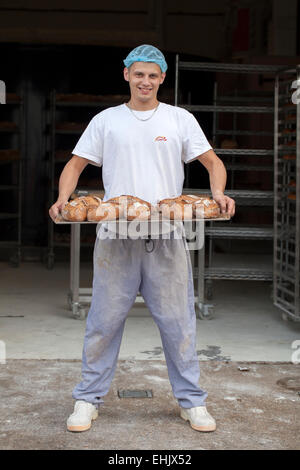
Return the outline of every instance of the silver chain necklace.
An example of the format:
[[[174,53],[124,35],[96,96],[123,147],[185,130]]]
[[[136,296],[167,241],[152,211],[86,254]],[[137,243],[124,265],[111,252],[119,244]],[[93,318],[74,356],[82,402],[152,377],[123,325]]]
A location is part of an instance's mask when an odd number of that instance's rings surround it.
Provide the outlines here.
[[[131,108],[127,102],[126,104],[127,106],[135,118],[141,121],[147,121],[151,119],[157,110],[159,106],[160,103],[159,102],[156,108],[155,108],[153,112],[150,116],[151,117],[149,117],[145,119],[140,118],[137,116],[136,115]]]

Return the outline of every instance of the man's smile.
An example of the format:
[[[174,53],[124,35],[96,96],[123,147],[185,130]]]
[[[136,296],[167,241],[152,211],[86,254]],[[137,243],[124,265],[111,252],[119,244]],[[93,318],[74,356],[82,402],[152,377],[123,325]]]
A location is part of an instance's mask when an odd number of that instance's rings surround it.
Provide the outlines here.
[[[138,87],[139,90],[144,94],[146,94],[150,92],[151,90],[152,92],[152,88],[148,88]]]

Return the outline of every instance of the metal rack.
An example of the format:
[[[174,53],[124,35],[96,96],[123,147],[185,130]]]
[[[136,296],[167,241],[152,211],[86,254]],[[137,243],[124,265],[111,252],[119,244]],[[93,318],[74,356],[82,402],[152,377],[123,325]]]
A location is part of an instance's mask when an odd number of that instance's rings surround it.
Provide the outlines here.
[[[58,193],[58,181],[59,175],[62,169],[59,165],[67,163],[71,155],[72,150],[91,118],[98,112],[110,106],[121,104],[122,100],[127,98],[121,95],[91,95],[79,93],[69,94],[61,94],[56,92],[56,90],[52,90],[49,98],[48,123],[49,152],[48,165],[48,178],[49,182],[48,191],[48,208],[56,201]],[[48,247],[45,259],[45,263],[48,269],[52,269],[54,265],[56,247],[69,247],[71,242],[69,233],[61,233],[55,232],[55,227],[49,217],[48,224]],[[82,190],[87,190],[90,192],[101,189],[101,170],[94,166],[90,165],[88,171],[93,173],[93,178],[96,184],[92,188],[86,180],[86,187],[83,183],[83,176],[79,177],[78,188]],[[81,242],[81,247],[93,247],[94,241],[94,236],[87,230],[84,236],[86,241]]]
[[[56,222],[59,226],[61,224],[70,226],[71,233],[70,256],[70,288],[67,297],[68,305],[75,319],[85,320],[87,313],[86,304],[90,304],[92,297],[92,288],[84,288],[80,287],[80,247],[81,249],[80,237],[81,227],[88,225],[95,227],[98,222],[68,222],[61,219]],[[203,268],[204,260],[204,245],[201,243],[204,239],[205,225],[209,219],[204,219],[200,221],[184,222],[187,235],[190,231],[192,222],[193,226],[193,232],[197,234],[198,242],[202,247],[196,251],[197,261],[196,266],[194,252],[190,250],[194,276],[198,280],[195,284],[196,290],[194,297],[194,301],[197,314],[200,319],[205,319],[210,317],[212,313],[212,306],[204,303],[204,272]],[[145,301],[139,292],[134,303],[142,303]],[[226,216],[215,220],[227,220]],[[82,193],[77,190],[75,196]],[[99,197],[103,197],[103,194],[99,194]]]
[[[12,225],[11,235],[12,239],[0,241],[0,247],[15,248],[14,254],[10,258],[10,264],[14,267],[19,267],[21,260],[22,228],[22,202],[23,180],[22,176],[23,168],[23,158],[25,135],[24,124],[25,126],[24,111],[24,98],[14,93],[8,93],[5,105],[1,106],[0,131],[2,135],[2,143],[1,147],[5,144],[5,148],[0,149],[0,165],[3,169],[1,173],[10,172],[10,181],[1,182],[0,187],[0,191],[9,194],[9,197],[12,202],[12,206],[9,212],[0,212],[0,220],[7,225],[8,221],[12,220],[16,221],[16,227]],[[9,119],[9,121],[3,120],[3,115],[5,119]]]
[[[186,109],[193,113],[197,112],[212,113],[213,117],[212,132],[212,145],[216,154],[222,159],[230,157],[230,161],[225,163],[226,168],[230,174],[230,189],[224,192],[235,199],[237,207],[240,211],[243,206],[250,206],[265,207],[272,210],[274,196],[272,191],[235,190],[235,171],[242,171],[273,172],[273,165],[261,163],[264,157],[274,156],[274,148],[218,148],[219,135],[234,137],[239,136],[273,136],[273,132],[269,132],[258,130],[245,130],[237,128],[236,117],[240,114],[274,114],[274,95],[254,94],[234,90],[234,94],[227,96],[217,96],[218,82],[214,83],[213,105],[184,104],[180,103],[179,71],[210,72],[216,72],[242,74],[267,74],[275,80],[275,75],[285,68],[281,66],[207,63],[180,61],[177,54],[176,59],[175,94],[175,105]],[[213,267],[213,243],[215,239],[240,240],[273,240],[273,225],[253,227],[238,225],[233,222],[225,227],[215,226],[213,222],[209,223],[205,233],[208,239],[208,265],[205,269],[205,295],[207,300],[212,299],[212,281],[218,279],[237,280],[256,280],[273,281],[272,256],[266,266],[254,269],[250,267],[240,268],[226,266],[218,267]],[[230,113],[233,119],[232,129],[224,129],[219,127],[219,113]],[[237,157],[242,158],[247,156],[258,158],[259,164],[253,163],[250,166],[235,162]]]
[[[290,319],[296,321],[300,321],[300,302],[299,298],[300,292],[300,98],[299,94],[300,78],[300,65],[279,72],[276,77],[275,88],[274,147],[275,151],[274,176],[274,274],[273,281],[274,303],[282,312],[282,316],[284,320]]]

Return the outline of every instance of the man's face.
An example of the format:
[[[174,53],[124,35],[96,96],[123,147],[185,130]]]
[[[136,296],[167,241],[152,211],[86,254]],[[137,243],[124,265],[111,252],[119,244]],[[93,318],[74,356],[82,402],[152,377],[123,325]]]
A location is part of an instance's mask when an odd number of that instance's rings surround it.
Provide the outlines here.
[[[129,82],[130,89],[131,93],[131,97],[140,101],[147,102],[156,99],[157,94],[159,87],[163,82],[167,73],[162,73],[160,68],[157,64],[149,62],[136,62],[131,65],[129,69],[125,67],[124,72],[124,76],[125,80]]]

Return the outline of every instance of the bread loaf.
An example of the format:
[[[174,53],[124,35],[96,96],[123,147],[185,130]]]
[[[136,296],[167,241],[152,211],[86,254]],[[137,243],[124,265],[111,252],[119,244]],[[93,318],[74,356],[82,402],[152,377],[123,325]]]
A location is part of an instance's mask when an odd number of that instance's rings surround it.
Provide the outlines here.
[[[144,204],[149,206],[147,207],[151,207],[151,204],[137,197],[129,195],[123,195],[116,197],[112,198],[105,202],[115,203],[123,205],[127,205],[131,204],[135,202],[138,202]]]
[[[63,219],[65,220],[75,222],[73,221],[81,222],[87,220],[87,213],[90,208],[97,208],[101,203],[101,199],[97,197],[91,196],[82,196],[76,198],[65,205],[61,212]]]
[[[148,204],[139,202],[133,202],[128,205],[127,210],[127,220],[135,220],[133,219],[145,220],[149,219],[151,215],[151,208]]]
[[[97,222],[102,221],[115,220],[122,216],[123,211],[122,210],[122,206],[116,203],[108,202],[103,202],[97,207],[90,207],[87,212],[87,217],[88,221],[95,221]]]
[[[182,195],[177,198],[186,203],[192,203],[200,199],[207,198],[207,195],[197,195],[199,196],[193,195]]]
[[[80,222],[86,220],[87,212],[87,208],[83,201],[81,201],[76,199],[68,203],[62,208],[61,212],[63,219],[69,221],[73,222],[75,221]]]
[[[180,201],[176,200],[170,203],[166,202],[164,202],[159,204],[160,210],[163,217],[164,218],[171,220],[188,220],[192,219],[193,215],[192,204],[187,204],[179,200]]]
[[[85,204],[87,208],[96,207],[97,207],[102,203],[101,198],[98,197],[93,195],[90,195],[86,196],[81,196],[75,199],[77,199],[81,201]]]
[[[194,215],[196,219],[207,218],[215,218],[220,216],[220,208],[218,204],[213,199],[207,198],[203,198],[193,203],[193,215]]]
[[[165,199],[159,202],[159,209],[162,214],[163,218],[182,220],[189,220],[193,218],[199,219],[204,218],[214,218],[220,216],[220,209],[218,204],[214,200],[209,197],[205,195],[200,196],[190,195],[182,195],[175,198],[169,199]]]

